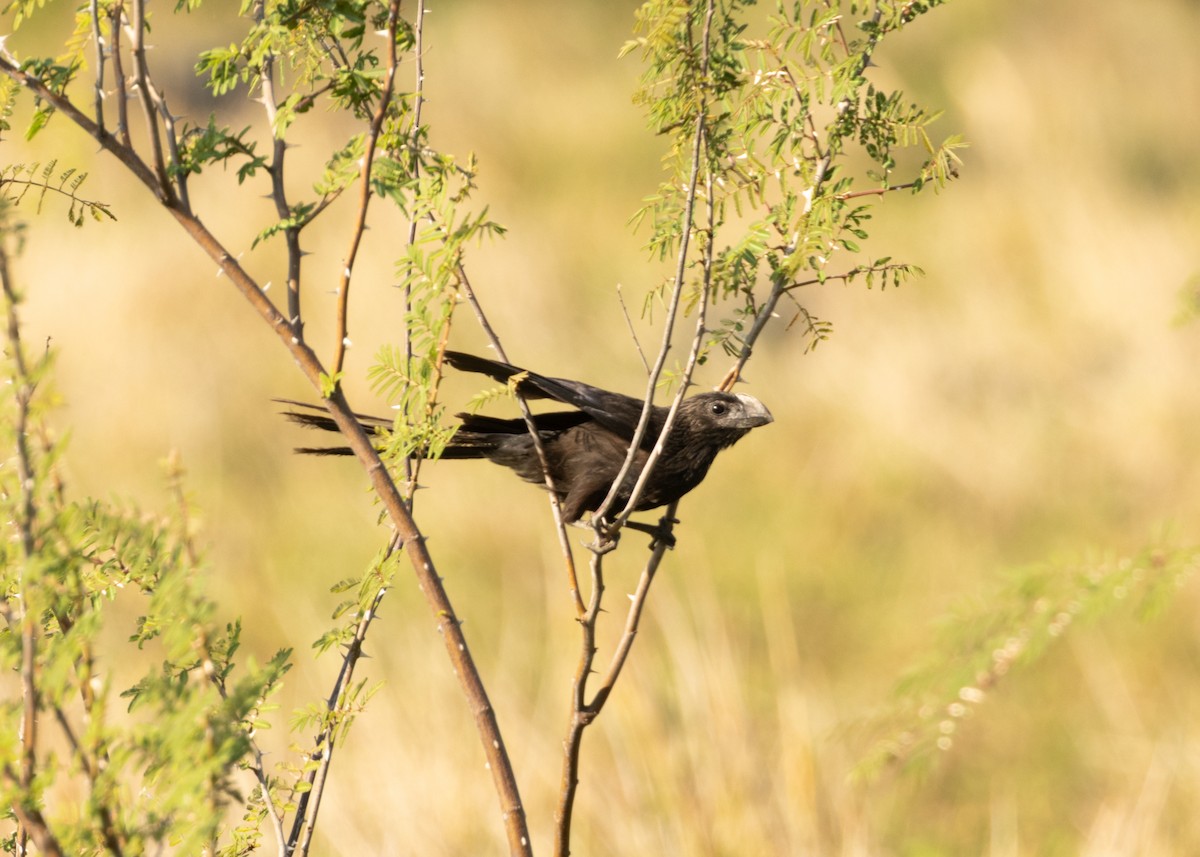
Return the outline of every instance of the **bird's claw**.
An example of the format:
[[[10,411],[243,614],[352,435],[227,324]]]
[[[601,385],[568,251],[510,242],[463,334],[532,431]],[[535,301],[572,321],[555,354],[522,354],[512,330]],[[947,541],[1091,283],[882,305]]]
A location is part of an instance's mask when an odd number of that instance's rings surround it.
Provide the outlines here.
[[[674,525],[680,523],[679,519],[663,517],[655,525],[631,521],[626,521],[625,526],[650,535],[652,539],[649,548],[653,550],[657,549],[660,543],[667,549],[673,549],[677,543],[672,531]]]
[[[650,550],[656,550],[661,543],[666,549],[674,549],[677,540],[673,534],[673,526],[681,522],[678,518],[664,516],[655,524],[626,520],[622,526],[651,536]],[[596,539],[584,546],[598,556],[608,553],[617,547],[619,542],[621,526],[615,526],[607,521],[602,520],[597,523],[593,522],[586,524],[577,521],[575,525],[591,529],[596,535]]]
[[[595,555],[603,555],[615,550],[619,542],[619,538],[615,536],[602,536],[584,546]]]

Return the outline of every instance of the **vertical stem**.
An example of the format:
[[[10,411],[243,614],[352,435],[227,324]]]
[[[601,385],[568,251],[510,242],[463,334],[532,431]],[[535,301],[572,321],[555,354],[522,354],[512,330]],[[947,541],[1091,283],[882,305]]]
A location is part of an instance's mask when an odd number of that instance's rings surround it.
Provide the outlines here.
[[[379,102],[367,135],[360,176],[360,198],[351,234],[350,245],[346,255],[337,291],[337,308],[336,337],[332,367],[332,376],[336,379],[343,369],[346,350],[349,344],[348,329],[348,306],[352,272],[365,229],[369,204],[372,196],[371,183],[371,174],[380,133],[391,108],[397,64],[396,39],[400,0],[389,0],[386,34],[388,41],[385,81],[380,94]]]
[[[596,652],[596,625],[601,609],[603,588],[602,569],[603,548],[594,549],[592,562],[593,590],[588,609],[581,619],[581,651],[572,686],[570,721],[563,744],[564,753],[559,802],[556,812],[555,857],[569,857],[573,810],[576,796],[583,734],[605,705],[631,650],[650,587],[668,545],[663,539],[656,543],[632,597],[624,631],[597,692],[587,701],[587,680],[593,669]],[[626,459],[607,496],[593,517],[599,544],[602,522],[639,449],[652,411],[652,396],[668,354],[685,278],[702,160],[707,160],[707,96],[702,92],[699,98],[674,286],[659,353],[650,373],[645,404]],[[708,240],[704,248],[704,270],[701,301],[684,377],[671,406],[663,428],[624,510],[618,516],[618,526],[628,518],[663,447],[689,383],[703,342],[711,285],[714,223],[715,219],[711,170],[705,170]],[[715,0],[708,0],[705,11],[700,60],[701,86],[708,84],[712,21],[715,13]],[[671,527],[678,505],[677,500],[667,507],[659,524],[665,528]]]
[[[135,83],[147,125],[147,134],[151,147],[154,172],[157,178],[157,187],[156,192],[162,201],[170,200],[172,196],[171,186],[168,179],[156,114],[149,89],[149,75],[144,42],[146,27],[144,16],[146,0],[131,0],[133,14],[130,26],[131,47],[134,63]]]
[[[289,224],[284,230],[287,261],[287,315],[296,339],[303,342],[303,325],[301,303],[301,267],[303,255],[300,244],[301,225],[291,221],[292,212],[287,198],[285,180],[285,159],[287,145],[277,126],[277,108],[274,79],[276,56],[268,52],[263,58],[260,79],[261,102],[266,112],[273,143],[272,159],[268,169],[272,185],[271,197],[278,217]],[[256,24],[262,25],[265,17],[265,0],[258,0],[253,9],[253,14]]]
[[[160,92],[151,80],[147,79],[146,86],[151,101],[159,115],[162,123],[163,131],[167,144],[167,152],[170,164],[177,168],[181,166],[178,139],[175,129],[175,116],[171,114],[164,95]],[[190,197],[188,189],[188,173],[182,169],[177,169],[175,177],[176,191],[179,203],[184,210],[190,210]]]
[[[421,122],[424,103],[424,34],[425,0],[418,0],[414,20],[414,80],[412,124],[409,140],[408,163],[414,186],[418,187],[421,173]],[[422,459],[409,458],[404,459],[404,471],[407,488],[407,499],[411,507],[415,494]],[[412,341],[407,323],[401,323],[406,367],[412,367],[414,355]],[[406,278],[403,290],[403,305],[404,317],[401,322],[406,322],[412,307],[412,281]],[[416,244],[419,216],[415,209],[411,214],[407,236],[407,245],[410,249]],[[441,357],[445,346],[440,346],[438,352],[437,372],[441,372]]]
[[[299,798],[290,836],[283,851],[291,857],[305,857],[311,847],[321,800],[336,744],[335,736],[344,712],[345,694],[351,683],[368,630],[387,591],[386,587],[381,587],[360,620],[353,639],[348,647],[333,690],[327,702],[327,722],[315,742],[315,749],[309,758],[318,765],[304,778],[310,788]],[[399,538],[394,534],[384,561],[402,546]]]
[[[92,28],[92,37],[95,49],[95,63],[94,100],[95,121],[101,133],[105,133],[104,98],[105,41],[102,35],[100,25],[98,0],[89,0],[89,12]]]
[[[14,389],[16,464],[20,495],[19,518],[15,522],[21,549],[21,568],[18,576],[16,597],[20,627],[21,653],[20,679],[22,696],[22,715],[20,723],[21,752],[20,757],[19,784],[21,790],[20,803],[28,799],[36,771],[39,697],[36,683],[37,613],[29,604],[30,586],[34,583],[28,578],[36,550],[35,525],[37,511],[34,493],[36,484],[29,438],[28,421],[33,389],[20,337],[20,329],[17,311],[18,297],[10,276],[4,231],[0,231],[0,288],[3,292],[7,321],[7,342],[16,376],[10,379]],[[23,821],[18,834],[23,851],[31,831]]]
[[[516,400],[533,443],[544,478],[551,507],[568,576],[568,583],[577,616],[581,621],[585,613],[573,552],[562,518],[558,492],[551,474],[543,444],[532,414],[524,397],[518,394]],[[467,276],[464,268],[459,264],[458,273],[462,292],[499,359],[507,361],[506,354],[498,336],[488,320]]]
[[[110,38],[110,58],[113,66],[118,123],[116,133],[120,144],[127,149],[132,148],[129,130],[127,81],[124,70],[121,43],[124,9],[122,1],[112,7],[109,16]]]

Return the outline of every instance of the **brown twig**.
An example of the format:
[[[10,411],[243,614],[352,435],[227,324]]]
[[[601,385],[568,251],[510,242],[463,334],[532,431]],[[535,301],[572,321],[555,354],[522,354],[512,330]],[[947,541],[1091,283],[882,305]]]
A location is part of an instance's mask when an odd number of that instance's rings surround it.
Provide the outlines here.
[[[117,138],[126,149],[132,149],[128,118],[128,102],[127,81],[124,71],[121,44],[121,35],[123,28],[124,2],[118,2],[113,5],[109,14],[110,40],[110,57],[112,62],[116,89],[118,123],[117,128]],[[103,135],[102,126],[100,130]]]
[[[33,390],[20,336],[16,289],[10,278],[7,250],[0,233],[0,286],[3,292],[7,321],[7,342],[15,373],[10,380],[13,385],[16,410],[14,425],[17,473],[20,495],[19,514],[15,524],[21,549],[21,566],[18,576],[16,598],[18,613],[14,618],[20,623],[21,660],[19,669],[22,700],[20,731],[21,748],[19,778],[20,795],[19,804],[30,796],[36,771],[39,697],[36,680],[38,615],[29,605],[29,572],[32,568],[36,549],[35,529],[36,513],[34,466],[29,441],[28,421]],[[33,833],[23,820],[18,835],[22,842]]]
[[[353,269],[366,227],[368,208],[372,196],[371,177],[379,136],[391,105],[397,68],[396,39],[400,0],[389,0],[386,30],[388,44],[384,84],[379,97],[379,102],[366,135],[365,148],[361,161],[359,205],[356,210],[350,240],[337,290],[337,317],[332,376],[337,379],[343,370],[345,355],[349,343],[348,326],[349,294]]]
[[[626,661],[639,628],[640,621],[652,582],[669,546],[665,540],[658,540],[639,579],[638,586],[630,597],[630,605],[622,634],[607,669],[603,675],[588,707],[594,714],[598,714],[611,692]],[[673,523],[678,504],[678,500],[666,508],[660,522],[661,526],[666,527]]]
[[[61,847],[44,817],[36,807],[28,806],[21,802],[15,802],[11,807],[22,831],[27,832],[41,853],[47,857],[64,857]],[[6,763],[0,770],[0,775],[11,784],[17,784],[19,780],[16,774]]]
[[[171,165],[181,167],[179,144],[175,128],[175,117],[168,108],[165,97],[154,84],[152,80],[147,79],[145,85],[151,101],[161,118],[163,133],[167,142],[167,149]],[[188,172],[183,169],[177,169],[175,178],[176,190],[180,205],[186,210],[190,210],[190,197],[188,189]]]
[[[301,298],[301,269],[303,257],[300,244],[300,232],[303,224],[291,222],[292,212],[287,198],[285,180],[285,159],[287,144],[276,128],[278,118],[274,76],[276,58],[273,53],[267,53],[263,58],[259,81],[262,104],[266,112],[268,123],[272,136],[272,159],[267,168],[272,187],[271,197],[278,217],[289,224],[284,230],[287,264],[287,313],[296,339],[304,341]],[[258,0],[252,10],[256,24],[262,25],[265,15],[265,0]]]
[[[95,50],[95,61],[94,100],[95,120],[102,133],[105,131],[104,100],[105,41],[102,35],[99,20],[99,5],[98,0],[89,0],[88,8],[91,21],[92,37]]]
[[[578,579],[578,574],[573,552],[563,519],[557,490],[550,470],[543,443],[525,398],[518,393],[516,400],[532,440],[543,474],[568,578],[568,584],[577,616],[581,618],[586,614]],[[497,334],[488,319],[472,287],[464,267],[460,264],[456,269],[462,292],[499,359],[507,361],[507,357]]]
[[[631,317],[623,297],[623,293],[620,284],[618,284],[616,290],[617,299],[628,328],[636,350],[641,361],[648,375],[651,370],[639,340]]]
[[[591,564],[593,586],[586,614],[581,620],[581,651],[572,683],[571,697],[572,707],[566,734],[563,741],[564,755],[558,804],[555,813],[555,857],[567,857],[570,852],[570,835],[575,801],[578,785],[583,734],[605,705],[631,649],[654,576],[669,546],[667,540],[658,540],[655,545],[631,601],[623,633],[609,665],[591,701],[587,701],[587,679],[592,674],[596,653],[596,622],[602,609],[602,600],[604,591],[602,565],[604,553],[593,552]],[[668,506],[659,524],[665,529],[670,529],[678,505],[677,501]]]
[[[912,189],[918,186],[920,182],[914,181],[895,185],[890,185],[882,187],[871,188],[837,194],[835,198],[840,201],[869,196],[881,196],[895,191]]]
[[[164,203],[172,198],[172,192],[166,167],[156,114],[149,89],[149,73],[145,50],[145,0],[130,0],[133,12],[130,24],[131,51],[134,63],[134,74],[135,84],[142,107],[147,126],[147,134],[151,147],[154,171],[157,178],[156,193]]]

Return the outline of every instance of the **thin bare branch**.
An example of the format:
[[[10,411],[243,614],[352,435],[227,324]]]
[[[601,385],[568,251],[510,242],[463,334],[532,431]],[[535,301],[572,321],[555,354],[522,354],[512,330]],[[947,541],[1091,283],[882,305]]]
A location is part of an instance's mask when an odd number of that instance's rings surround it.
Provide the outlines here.
[[[287,313],[296,338],[303,341],[304,333],[301,299],[301,270],[303,255],[300,244],[301,224],[291,222],[292,212],[287,198],[285,180],[285,160],[287,145],[277,127],[277,100],[275,92],[275,55],[269,52],[263,57],[260,78],[261,102],[265,110],[272,135],[273,148],[271,161],[267,169],[271,178],[272,188],[271,196],[279,219],[290,224],[283,230],[287,256]],[[265,15],[265,0],[258,0],[253,9],[253,17],[257,24],[262,25]]]
[[[353,269],[365,229],[369,204],[372,196],[371,177],[379,136],[391,107],[398,63],[396,45],[400,0],[389,0],[386,36],[388,41],[385,77],[378,104],[366,136],[364,153],[361,160],[360,197],[351,232],[350,245],[345,257],[337,291],[337,317],[332,376],[336,379],[342,372],[347,348],[349,344],[348,323],[349,294]]]
[[[179,145],[175,127],[176,118],[168,108],[165,97],[150,79],[146,79],[146,85],[147,91],[152,102],[161,119],[163,130],[167,143],[167,149],[171,164],[177,168],[181,166]],[[182,169],[177,169],[175,177],[176,189],[180,205],[186,210],[191,211],[190,198],[188,190],[188,173]]]
[[[619,283],[616,289],[617,299],[638,355],[647,373],[650,374],[650,366],[637,335],[633,322],[623,297],[623,292]]]
[[[593,715],[598,714],[612,691],[626,661],[639,628],[640,621],[652,582],[669,546],[666,541],[660,539],[655,545],[639,579],[638,586],[630,597],[630,605],[622,635],[610,661],[609,666],[601,678],[588,708]],[[665,528],[673,521],[678,505],[678,500],[667,507],[662,517],[662,524]]]
[[[551,474],[543,443],[525,398],[517,393],[516,401],[531,437],[543,474],[568,577],[568,585],[577,616],[582,618],[586,613],[578,580],[578,575],[572,547],[563,520],[557,489]],[[487,317],[466,274],[465,268],[460,264],[457,271],[462,292],[499,359],[507,361],[507,357],[499,338]]]
[[[145,0],[130,0],[132,8],[132,18],[130,25],[131,50],[134,63],[134,84],[141,103],[147,127],[147,135],[151,148],[154,171],[157,178],[157,193],[164,202],[172,198],[172,192],[166,167],[156,114],[150,93],[149,80],[149,73],[144,43],[146,30],[145,17]]]
[[[121,35],[124,27],[123,21],[124,11],[123,3],[116,3],[112,8],[109,15],[110,41],[111,39],[110,56],[113,67],[118,120],[117,131],[117,138],[122,146],[132,151],[132,145],[129,128],[128,113],[128,85],[123,66]],[[99,131],[103,133],[103,127]]]
[[[98,0],[89,0],[88,6],[92,32],[92,38],[95,51],[95,78],[93,87],[94,95],[94,101],[95,121],[101,132],[105,132],[105,124],[104,103],[105,95],[104,88],[105,66],[105,49],[106,45],[101,31]]]
[[[882,196],[896,191],[913,189],[920,184],[916,181],[905,183],[865,189],[837,194],[835,198],[842,201],[852,199],[870,196]]]

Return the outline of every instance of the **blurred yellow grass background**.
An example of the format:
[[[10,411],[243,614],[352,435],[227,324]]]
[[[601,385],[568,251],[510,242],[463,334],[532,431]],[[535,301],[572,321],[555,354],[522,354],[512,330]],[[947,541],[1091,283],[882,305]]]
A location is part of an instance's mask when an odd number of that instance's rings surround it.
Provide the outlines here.
[[[836,331],[831,341],[804,356],[800,336],[773,330],[748,370],[749,388],[770,405],[777,423],[742,440],[683,505],[679,547],[667,559],[625,677],[585,741],[575,854],[1161,855],[1198,853],[1200,786],[1200,639],[1194,583],[1150,623],[1117,615],[1095,628],[1074,628],[1044,660],[1004,681],[925,776],[890,774],[867,786],[848,776],[868,746],[848,724],[889,702],[896,675],[934,648],[936,619],[960,600],[981,597],[1003,569],[1047,558],[1136,551],[1165,529],[1194,542],[1200,510],[1200,324],[1176,324],[1200,273],[1198,4],[1177,0],[1102,5],[1069,0],[1055,5],[954,3],[927,16],[879,53],[872,77],[946,113],[934,136],[962,132],[971,143],[962,177],[941,195],[893,195],[877,206],[869,252],[920,264],[928,275],[887,293],[834,285],[801,296]],[[61,119],[30,146],[11,136],[0,145],[1,162],[55,159],[92,170],[83,192],[113,203],[121,222],[70,230],[52,203],[36,218],[19,271],[28,288],[27,340],[53,339],[72,437],[68,479],[75,492],[166,504],[158,460],[179,449],[212,554],[212,590],[230,616],[243,615],[250,649],[262,660],[281,644],[299,649],[282,701],[285,711],[325,694],[337,665],[306,653],[337,600],[326,588],[366,564],[383,540],[361,473],[352,463],[295,459],[288,450],[303,439],[277,418],[271,396],[309,396],[267,331],[170,221]],[[643,380],[615,295],[618,283],[634,312],[659,276],[624,223],[657,182],[660,146],[628,99],[640,67],[615,53],[630,31],[635,3],[434,4],[425,38],[433,145],[481,158],[480,199],[511,234],[473,254],[467,269],[514,361],[635,393]],[[538,851],[547,849],[577,634],[545,500],[498,468],[450,462],[426,467],[417,511],[485,676],[517,768]],[[387,681],[338,754],[322,814],[320,854],[478,854],[502,851],[501,823],[476,736],[420,595],[402,575],[369,642],[368,677]],[[403,237],[396,221],[371,231],[355,286],[350,389],[357,409],[377,407],[362,379],[378,345],[394,339],[401,315],[390,268]],[[199,210],[257,276],[277,277],[278,248],[248,246],[272,209],[225,175],[198,184]],[[322,317],[349,231],[336,215],[308,247],[308,310],[314,342],[332,344]],[[219,3],[189,21],[157,21],[160,45],[177,35],[192,52],[237,37]],[[606,642],[611,644],[644,547],[631,535],[610,565]],[[202,119],[207,109],[184,49],[152,53],[153,69],[195,97],[185,108]],[[317,163],[341,133],[309,115],[293,158]],[[445,400],[465,402],[478,380],[453,378]],[[471,350],[483,341],[463,316],[454,344]],[[12,39],[61,38],[64,7],[46,15],[60,29]],[[251,124],[262,125],[254,106],[225,98]],[[726,368],[716,359],[699,381],[712,384]]]

